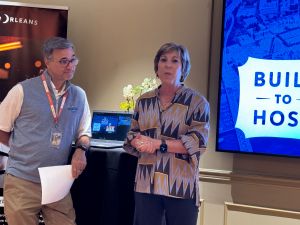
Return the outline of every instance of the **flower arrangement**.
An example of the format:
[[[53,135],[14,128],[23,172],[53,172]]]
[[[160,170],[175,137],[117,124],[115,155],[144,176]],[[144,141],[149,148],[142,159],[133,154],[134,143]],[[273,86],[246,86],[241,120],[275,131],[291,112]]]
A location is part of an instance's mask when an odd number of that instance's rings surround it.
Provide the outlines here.
[[[154,78],[145,78],[141,85],[137,85],[133,86],[134,85],[129,84],[123,88],[123,95],[125,99],[125,101],[122,101],[119,106],[121,110],[123,110],[129,112],[129,111],[134,109],[136,99],[144,93],[158,87],[158,83],[156,79]]]

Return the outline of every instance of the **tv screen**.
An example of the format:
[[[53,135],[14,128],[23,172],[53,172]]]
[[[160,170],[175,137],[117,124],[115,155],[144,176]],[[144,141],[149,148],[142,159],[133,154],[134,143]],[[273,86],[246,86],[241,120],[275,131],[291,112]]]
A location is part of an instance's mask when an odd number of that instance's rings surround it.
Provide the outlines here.
[[[256,154],[263,154],[296,157],[300,157],[300,32],[300,1],[296,0],[223,0],[223,14],[221,62],[219,85],[217,139],[216,147],[217,151]]]

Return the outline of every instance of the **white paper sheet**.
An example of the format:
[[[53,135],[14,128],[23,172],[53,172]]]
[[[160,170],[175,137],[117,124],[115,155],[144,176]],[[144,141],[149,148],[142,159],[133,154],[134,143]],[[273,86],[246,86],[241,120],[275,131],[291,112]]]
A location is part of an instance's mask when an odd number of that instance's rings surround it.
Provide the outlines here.
[[[63,165],[65,166],[60,166],[44,167],[38,168],[40,176],[41,181],[42,193],[42,204],[47,204],[55,202],[60,200],[64,198],[69,192],[72,185],[74,181],[74,179],[72,176],[71,165]]]

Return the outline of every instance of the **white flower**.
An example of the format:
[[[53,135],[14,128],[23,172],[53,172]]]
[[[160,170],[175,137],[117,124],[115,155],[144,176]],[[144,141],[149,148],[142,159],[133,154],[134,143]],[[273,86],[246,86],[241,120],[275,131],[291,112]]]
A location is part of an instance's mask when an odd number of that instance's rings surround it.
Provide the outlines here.
[[[143,93],[151,90],[157,87],[158,85],[156,79],[152,78],[145,78],[141,85],[142,87],[142,91]]]
[[[156,88],[157,86],[158,88],[158,83],[156,79],[152,79],[152,81],[151,86]]]
[[[137,85],[133,86],[134,85],[129,84],[123,88],[123,95],[126,100],[126,101],[121,102],[119,106],[121,108],[120,109],[129,111],[130,110],[134,108],[135,102],[138,97],[142,94],[151,90],[155,88],[157,88],[158,84],[156,79],[154,78],[145,78],[141,85]]]
[[[131,98],[134,97],[133,86],[130,84],[126,86],[123,88],[123,95],[127,100],[127,98]]]

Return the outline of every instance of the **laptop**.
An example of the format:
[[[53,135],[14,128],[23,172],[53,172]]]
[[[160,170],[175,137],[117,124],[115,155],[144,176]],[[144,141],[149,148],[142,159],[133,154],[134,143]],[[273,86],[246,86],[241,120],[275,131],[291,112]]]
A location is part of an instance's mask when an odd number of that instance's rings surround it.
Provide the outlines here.
[[[91,128],[92,134],[91,142],[90,143],[92,147],[107,148],[118,148],[122,147],[128,131],[129,131],[131,123],[132,114],[124,112],[114,111],[93,111],[92,118]]]

